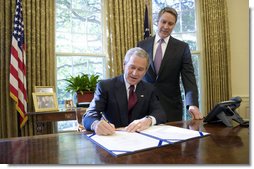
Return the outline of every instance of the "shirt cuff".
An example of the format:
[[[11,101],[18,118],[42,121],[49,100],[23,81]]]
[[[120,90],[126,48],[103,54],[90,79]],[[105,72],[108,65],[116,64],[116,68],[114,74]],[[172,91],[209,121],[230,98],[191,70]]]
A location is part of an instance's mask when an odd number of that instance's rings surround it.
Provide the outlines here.
[[[97,124],[99,121],[100,120],[96,120],[92,123],[91,128],[92,129],[90,130],[95,131],[95,128]]]
[[[152,126],[156,124],[156,120],[155,117],[151,116],[150,116],[152,119]]]
[[[151,118],[152,122],[151,126],[155,125],[156,123],[156,121],[155,117],[151,116],[146,116],[146,118]]]

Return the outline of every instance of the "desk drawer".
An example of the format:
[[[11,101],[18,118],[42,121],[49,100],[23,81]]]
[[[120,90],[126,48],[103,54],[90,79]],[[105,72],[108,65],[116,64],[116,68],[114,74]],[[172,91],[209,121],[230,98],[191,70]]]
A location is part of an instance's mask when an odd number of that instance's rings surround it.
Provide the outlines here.
[[[36,120],[41,122],[52,121],[50,122],[55,121],[59,121],[72,120],[76,120],[76,116],[75,112],[70,112],[66,113],[60,113],[62,114],[58,113],[59,114],[55,113],[52,113],[45,115],[40,114],[36,115]]]

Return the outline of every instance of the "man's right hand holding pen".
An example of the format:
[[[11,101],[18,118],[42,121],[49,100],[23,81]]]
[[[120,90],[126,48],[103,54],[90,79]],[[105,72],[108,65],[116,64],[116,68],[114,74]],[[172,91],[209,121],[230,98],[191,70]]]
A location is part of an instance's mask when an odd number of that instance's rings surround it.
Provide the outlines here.
[[[115,133],[115,128],[114,124],[109,123],[104,120],[102,120],[98,121],[95,125],[94,130],[96,134],[101,135],[111,135]]]
[[[114,134],[116,129],[115,128],[114,124],[110,123],[106,118],[102,112],[100,113],[102,117],[100,121],[95,122],[94,127],[95,128],[93,128],[96,134],[101,135],[110,135]]]

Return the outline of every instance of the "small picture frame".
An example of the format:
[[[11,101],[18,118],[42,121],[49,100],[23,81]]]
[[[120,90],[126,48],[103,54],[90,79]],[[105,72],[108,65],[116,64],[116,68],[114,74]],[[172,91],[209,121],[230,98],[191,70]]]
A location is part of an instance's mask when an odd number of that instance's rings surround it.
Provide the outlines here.
[[[54,86],[35,86],[34,88],[34,92],[37,93],[54,93]]]
[[[73,101],[71,100],[65,100],[65,107],[66,109],[73,108],[74,104],[73,106]]]
[[[52,111],[57,111],[58,109],[58,105],[56,97],[56,94],[54,93],[32,93],[33,97],[34,106],[35,108],[35,112],[39,112]]]

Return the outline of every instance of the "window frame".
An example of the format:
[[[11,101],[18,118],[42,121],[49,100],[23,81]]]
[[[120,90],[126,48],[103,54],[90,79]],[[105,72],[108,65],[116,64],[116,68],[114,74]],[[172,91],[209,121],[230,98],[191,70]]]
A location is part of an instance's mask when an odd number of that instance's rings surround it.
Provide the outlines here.
[[[58,85],[57,87],[58,82],[57,61],[58,57],[78,57],[76,56],[87,58],[95,57],[102,58],[102,77],[100,78],[104,78],[108,75],[107,71],[106,66],[107,68],[107,50],[105,42],[106,42],[106,38],[105,15],[105,7],[102,0],[100,1],[101,9],[101,39],[102,37],[101,42],[102,52],[98,53],[92,53],[86,52],[88,53],[76,52],[64,52],[56,51],[55,56],[55,61],[56,65],[55,69],[56,75],[55,81],[56,87],[56,94],[58,91]],[[55,131],[60,132],[64,132],[68,130],[63,130],[59,131],[58,129],[58,125],[56,122],[54,129]],[[55,30],[55,38],[57,38],[57,30]],[[75,100],[73,94],[71,99]],[[65,101],[63,100],[57,100],[63,102]],[[67,122],[71,122],[71,121],[65,121]],[[63,105],[59,104],[59,105],[63,106],[64,104]],[[76,121],[72,121],[73,122],[71,123],[75,122]],[[57,17],[57,15],[54,16]],[[55,19],[56,21],[58,20],[56,19]],[[55,3],[57,3],[56,1]],[[71,27],[70,29],[72,29]],[[57,44],[56,45],[57,47]],[[74,127],[74,124],[73,125]]]

